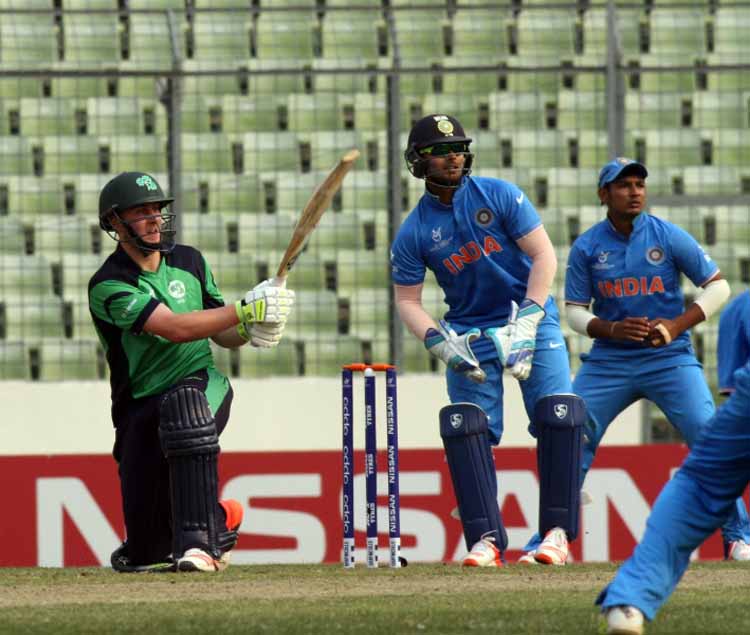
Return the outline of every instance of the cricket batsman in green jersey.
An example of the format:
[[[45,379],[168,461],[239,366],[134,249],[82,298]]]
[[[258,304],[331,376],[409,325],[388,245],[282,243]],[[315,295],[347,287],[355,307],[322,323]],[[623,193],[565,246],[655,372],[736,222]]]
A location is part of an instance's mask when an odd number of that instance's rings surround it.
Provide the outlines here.
[[[261,347],[277,346],[294,302],[294,292],[266,281],[251,289],[242,300],[226,305],[202,254],[190,246],[175,244],[174,215],[167,210],[173,199],[166,196],[154,177],[141,172],[124,172],[108,182],[99,194],[99,224],[118,244],[89,282],[89,309],[107,357],[111,378],[112,416],[116,436],[113,454],[118,466],[127,539],[112,555],[112,567],[118,571],[220,571],[226,567],[242,521],[243,507],[238,501],[218,499],[217,459],[220,450],[218,439],[228,420],[233,393],[228,379],[215,369],[208,337],[221,347],[234,348],[248,343]]]

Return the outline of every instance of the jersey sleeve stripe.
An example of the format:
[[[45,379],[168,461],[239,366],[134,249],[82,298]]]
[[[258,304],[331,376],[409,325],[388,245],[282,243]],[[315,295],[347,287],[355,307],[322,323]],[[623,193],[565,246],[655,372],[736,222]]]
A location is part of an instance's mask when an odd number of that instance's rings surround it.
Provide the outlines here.
[[[159,301],[150,297],[149,301],[140,313],[138,317],[132,325],[131,330],[134,334],[141,334],[144,324],[159,304]]]

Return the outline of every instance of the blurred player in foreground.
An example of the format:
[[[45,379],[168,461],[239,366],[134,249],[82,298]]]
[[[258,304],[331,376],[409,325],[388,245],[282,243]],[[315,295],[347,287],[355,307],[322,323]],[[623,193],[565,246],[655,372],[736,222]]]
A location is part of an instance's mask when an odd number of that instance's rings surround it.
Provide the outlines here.
[[[643,619],[653,620],[657,612],[670,596],[689,565],[691,553],[723,523],[750,481],[750,358],[734,375],[732,381],[734,390],[728,401],[721,406],[675,476],[669,481],[657,499],[647,523],[645,534],[631,557],[621,566],[612,582],[601,592],[596,602],[603,607],[607,619],[608,633],[638,635],[643,632]]]
[[[549,295],[557,264],[554,249],[533,205],[516,185],[497,179],[470,176],[474,156],[469,149],[471,141],[456,118],[438,113],[419,120],[410,131],[405,157],[410,173],[426,182],[425,192],[400,229],[392,247],[392,276],[399,315],[410,331],[423,342],[428,351],[446,363],[447,390],[452,404],[441,410],[440,427],[469,554],[462,560],[466,566],[502,566],[507,539],[497,500],[497,481],[491,446],[499,444],[503,430],[503,370],[507,367],[520,384],[532,434],[537,437],[540,480],[540,533],[546,537],[534,556],[539,563],[564,564],[568,554],[568,541],[575,539],[578,529],[579,486],[582,428],[585,418],[583,401],[571,394],[569,362],[554,299]],[[421,296],[426,270],[432,270],[450,308],[439,324],[423,309]]]
[[[729,395],[735,390],[734,379],[734,374],[736,370],[750,360],[750,290],[746,290],[728,303],[720,315],[717,350],[719,393]]]
[[[567,266],[565,295],[567,319],[572,329],[595,340],[590,352],[581,356],[583,363],[573,382],[573,391],[584,399],[589,416],[583,454],[583,477],[591,466],[597,448],[610,423],[626,408],[638,399],[645,398],[654,402],[681,433],[689,448],[693,445],[715,412],[713,398],[690,342],[689,329],[716,313],[731,293],[716,264],[686,231],[645,212],[647,168],[631,159],[618,158],[602,167],[599,178],[598,193],[601,203],[607,207],[607,217],[577,238],[571,248]],[[740,498],[723,528],[725,558],[750,561],[750,526],[744,502]],[[685,274],[700,290],[693,303],[685,309],[680,274]],[[593,299],[593,313],[588,309]]]
[[[107,183],[99,196],[99,225],[118,243],[117,247],[89,282],[90,311],[111,368],[112,416],[116,437],[113,455],[118,464],[127,540],[112,554],[112,568],[122,572],[171,570],[184,571],[218,571],[226,567],[243,517],[243,507],[234,500],[218,501],[217,485],[218,438],[227,423],[233,394],[228,379],[216,370],[207,337],[223,347],[234,348],[249,342],[255,346],[275,346],[280,339],[294,299],[294,292],[262,282],[241,300],[226,307],[208,264],[197,249],[174,243],[173,215],[166,210],[171,201],[152,176],[139,172],[124,172]]]

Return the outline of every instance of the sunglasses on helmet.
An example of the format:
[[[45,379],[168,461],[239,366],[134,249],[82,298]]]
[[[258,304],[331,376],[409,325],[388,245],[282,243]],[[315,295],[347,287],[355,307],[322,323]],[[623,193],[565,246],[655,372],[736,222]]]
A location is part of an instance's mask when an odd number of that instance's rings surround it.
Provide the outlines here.
[[[455,142],[453,143],[442,143],[420,149],[419,152],[421,155],[436,156],[444,156],[451,153],[456,154],[464,153],[468,152],[469,144],[465,142]]]

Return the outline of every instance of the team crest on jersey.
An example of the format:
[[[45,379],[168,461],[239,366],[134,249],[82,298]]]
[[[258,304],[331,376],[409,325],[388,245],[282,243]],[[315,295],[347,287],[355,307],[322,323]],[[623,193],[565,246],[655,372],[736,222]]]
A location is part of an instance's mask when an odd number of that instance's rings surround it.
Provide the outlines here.
[[[658,265],[662,263],[665,257],[665,254],[663,249],[657,246],[648,248],[646,254],[646,258],[649,263],[653,265]]]
[[[602,250],[596,258],[596,262],[592,266],[593,269],[598,270],[604,270],[612,268],[614,266],[607,261],[611,252]]]
[[[475,219],[478,224],[485,227],[490,225],[494,219],[494,215],[490,209],[486,208],[481,208],[475,212]]]
[[[433,228],[431,233],[432,239],[433,241],[437,243],[441,241],[442,239],[442,227],[436,227],[438,228]]]
[[[168,286],[168,292],[170,296],[177,300],[183,300],[186,294],[186,290],[185,286],[183,282],[179,280],[171,280]]]
[[[439,132],[446,136],[453,136],[454,132],[454,125],[447,116],[443,115],[436,115],[434,118],[437,123],[437,128]]]

